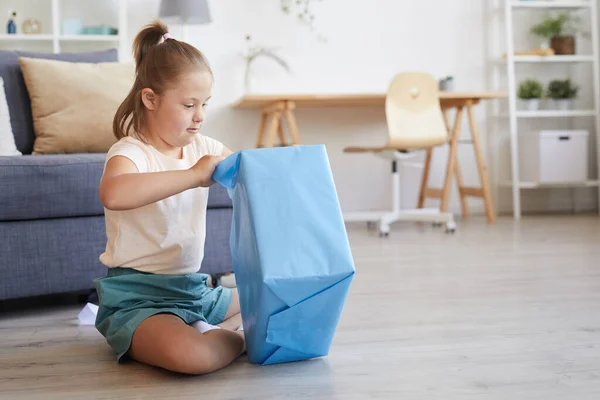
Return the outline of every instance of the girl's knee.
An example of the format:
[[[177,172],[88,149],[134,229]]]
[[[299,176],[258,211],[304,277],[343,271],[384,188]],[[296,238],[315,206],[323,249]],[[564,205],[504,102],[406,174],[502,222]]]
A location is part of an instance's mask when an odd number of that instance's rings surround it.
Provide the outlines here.
[[[135,360],[176,372],[197,375],[212,372],[230,363],[240,353],[233,349],[239,344],[243,344],[243,337],[236,341],[229,331],[224,335],[203,335],[193,328],[187,325],[180,318],[166,314],[160,314],[149,318],[140,324],[134,333],[129,351],[129,355]]]
[[[170,368],[175,372],[194,375],[199,375],[212,372],[217,369],[215,363],[212,359],[212,351],[204,341],[192,340],[185,340],[177,343],[173,343],[169,348],[166,355],[168,362],[172,367]]]

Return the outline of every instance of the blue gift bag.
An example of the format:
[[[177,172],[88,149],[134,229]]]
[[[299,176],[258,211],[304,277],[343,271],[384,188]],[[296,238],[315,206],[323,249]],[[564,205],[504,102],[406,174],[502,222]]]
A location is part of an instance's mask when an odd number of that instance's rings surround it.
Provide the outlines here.
[[[292,147],[246,150],[233,154],[219,164],[213,175],[213,179],[227,188],[233,203],[233,216],[230,241],[233,263],[239,294],[249,362],[264,365],[327,356],[355,269],[325,146],[299,146]]]

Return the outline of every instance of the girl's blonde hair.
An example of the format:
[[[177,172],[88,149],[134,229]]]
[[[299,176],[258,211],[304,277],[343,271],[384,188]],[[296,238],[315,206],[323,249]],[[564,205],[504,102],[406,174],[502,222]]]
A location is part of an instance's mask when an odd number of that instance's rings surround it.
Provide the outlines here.
[[[168,26],[158,20],[142,28],[135,38],[133,44],[133,53],[136,66],[136,74],[133,86],[125,99],[118,108],[113,120],[113,132],[118,140],[130,134],[132,129],[136,134],[142,135],[144,126],[144,106],[142,102],[141,92],[145,88],[149,88],[159,95],[163,93],[168,85],[174,83],[183,74],[199,69],[208,71],[212,76],[212,71],[207,60],[203,54],[193,46],[172,38],[164,39],[164,35],[168,33]]]

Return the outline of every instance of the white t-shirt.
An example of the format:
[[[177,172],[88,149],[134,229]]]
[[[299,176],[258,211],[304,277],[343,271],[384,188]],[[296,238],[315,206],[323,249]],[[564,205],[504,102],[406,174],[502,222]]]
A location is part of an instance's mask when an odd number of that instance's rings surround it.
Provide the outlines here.
[[[131,268],[145,272],[171,275],[193,273],[199,271],[204,255],[204,250],[206,227],[206,213],[208,197],[208,188],[194,188],[137,209],[118,211],[105,209],[105,217],[107,240],[106,250],[100,257],[100,261],[108,267],[118,267]],[[183,159],[177,159],[164,155],[153,147],[133,137],[122,138],[109,149],[106,162],[113,156],[124,156],[133,161],[141,173],[189,169],[205,154],[218,155],[223,153],[223,144],[200,134],[196,140],[183,148]]]

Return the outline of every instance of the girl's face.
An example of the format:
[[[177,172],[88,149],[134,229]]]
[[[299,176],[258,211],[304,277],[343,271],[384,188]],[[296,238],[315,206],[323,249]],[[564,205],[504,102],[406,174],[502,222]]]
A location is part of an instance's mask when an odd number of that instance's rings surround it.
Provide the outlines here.
[[[205,119],[207,102],[210,98],[213,80],[212,75],[207,71],[200,71],[186,74],[180,77],[176,83],[170,85],[160,96],[156,94],[150,89],[143,89],[142,98],[147,110],[147,119],[146,134],[152,143],[165,150],[178,149],[189,144],[199,133]]]

